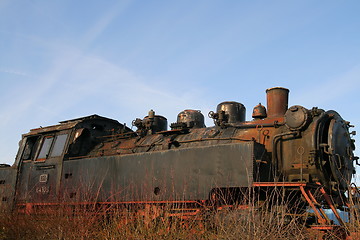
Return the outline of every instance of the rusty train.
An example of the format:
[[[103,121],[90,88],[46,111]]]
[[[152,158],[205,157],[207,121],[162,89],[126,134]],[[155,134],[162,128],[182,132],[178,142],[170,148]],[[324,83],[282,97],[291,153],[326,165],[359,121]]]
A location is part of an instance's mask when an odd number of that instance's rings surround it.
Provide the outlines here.
[[[22,136],[15,162],[12,166],[0,165],[0,205],[2,209],[30,213],[45,208],[62,204],[73,205],[97,204],[102,206],[115,205],[131,205],[173,203],[195,206],[200,209],[211,205],[219,192],[232,204],[241,202],[242,190],[251,188],[260,189],[281,186],[302,196],[304,205],[314,207],[316,200],[310,191],[320,188],[324,194],[321,204],[335,208],[345,206],[346,192],[352,177],[355,172],[354,163],[357,159],[353,153],[355,146],[349,130],[352,126],[335,111],[325,111],[316,107],[309,109],[299,105],[288,107],[289,90],[281,87],[266,89],[267,107],[260,104],[254,107],[251,121],[245,121],[245,106],[241,103],[229,101],[220,103],[214,112],[209,112],[208,116],[214,120],[214,126],[206,127],[204,123],[204,116],[199,110],[184,110],[177,115],[177,122],[170,124],[170,130],[167,129],[167,119],[151,110],[144,119],[135,119],[132,123],[138,130],[133,130],[115,120],[95,115],[60,122],[58,125],[36,128]],[[325,224],[326,218],[318,212],[319,223]]]

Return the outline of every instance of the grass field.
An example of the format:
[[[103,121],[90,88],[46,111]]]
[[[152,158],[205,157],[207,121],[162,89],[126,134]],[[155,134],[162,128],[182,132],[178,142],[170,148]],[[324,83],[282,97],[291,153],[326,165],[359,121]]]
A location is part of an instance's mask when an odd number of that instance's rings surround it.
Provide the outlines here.
[[[18,214],[2,214],[0,222],[0,239],[42,239],[47,240],[54,239],[104,239],[108,240],[113,239],[198,239],[246,239],[250,240],[281,239],[292,239],[296,240],[305,239],[312,239],[316,237],[317,232],[309,233],[307,224],[302,217],[292,216],[290,219],[284,207],[278,208],[269,210],[262,210],[253,208],[238,210],[226,210],[215,213],[204,215],[202,220],[196,220],[194,217],[186,220],[180,218],[160,216],[146,220],[146,216],[136,217],[132,215],[126,216],[116,213],[106,217],[96,214],[81,214],[73,215],[63,214],[63,210],[50,214],[30,215]],[[334,236],[327,239],[339,239]]]
[[[315,223],[308,220],[315,219],[310,211],[305,211],[300,214],[294,210],[294,201],[291,206],[286,203],[276,204],[265,202],[247,201],[247,208],[230,208],[219,211],[208,210],[197,216],[186,219],[182,216],[178,217],[168,217],[172,206],[161,206],[162,211],[156,214],[152,211],[145,212],[144,208],[130,209],[116,209],[110,214],[103,214],[100,210],[85,208],[69,213],[67,208],[52,209],[50,213],[34,214],[2,213],[0,217],[0,239],[22,239],[30,240],[34,239],[55,240],[78,239],[82,240],[93,239],[132,239],[136,240],[155,239],[234,239],[255,240],[290,239],[294,240],[309,239],[345,239],[341,234],[327,231],[323,237],[320,231],[309,231],[309,225]],[[355,209],[358,204],[351,200],[350,212],[352,216],[352,222],[347,224],[346,231],[351,232],[359,232],[360,226]],[[351,239],[360,239],[355,237]]]

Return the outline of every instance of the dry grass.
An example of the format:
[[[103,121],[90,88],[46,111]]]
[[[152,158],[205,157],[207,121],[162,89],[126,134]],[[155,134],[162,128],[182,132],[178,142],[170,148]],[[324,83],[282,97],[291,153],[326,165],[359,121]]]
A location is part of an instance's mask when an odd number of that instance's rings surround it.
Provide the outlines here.
[[[75,216],[70,216],[60,211],[56,214],[46,215],[26,215],[14,214],[1,216],[0,225],[0,239],[72,239],[132,239],[136,240],[145,239],[247,239],[307,239],[307,233],[305,225],[296,217],[289,220],[284,208],[283,209],[263,210],[252,208],[240,210],[224,210],[216,213],[208,212],[203,215],[204,220],[198,220],[192,219],[184,220],[174,217],[170,218],[163,215],[149,221],[143,222],[144,217],[136,218],[118,213],[107,217],[99,216],[95,214],[91,215],[79,214]]]
[[[191,218],[187,220],[181,220],[180,218],[167,216],[168,210],[163,211],[152,218],[146,215],[134,217],[133,210],[125,209],[116,209],[105,217],[99,210],[95,211],[81,209],[70,214],[68,209],[61,208],[49,214],[35,214],[31,215],[19,214],[1,214],[0,219],[0,239],[36,239],[56,240],[77,239],[81,240],[94,239],[110,240],[115,239],[132,239],[136,240],[155,239],[236,239],[253,240],[292,239],[296,240],[307,239],[341,239],[329,232],[325,238],[317,238],[316,233],[309,232],[307,219],[312,213],[294,211],[296,205],[292,199],[279,199],[277,194],[273,192],[268,195],[268,201],[261,201],[255,200],[249,195],[249,200],[240,205],[248,207],[243,209],[226,209],[219,211],[206,211],[201,215],[202,221]],[[348,231],[353,232],[359,231],[359,219],[353,219],[352,223],[348,225]],[[354,216],[358,213],[355,208],[350,208]],[[171,208],[171,206],[164,207],[161,209]]]

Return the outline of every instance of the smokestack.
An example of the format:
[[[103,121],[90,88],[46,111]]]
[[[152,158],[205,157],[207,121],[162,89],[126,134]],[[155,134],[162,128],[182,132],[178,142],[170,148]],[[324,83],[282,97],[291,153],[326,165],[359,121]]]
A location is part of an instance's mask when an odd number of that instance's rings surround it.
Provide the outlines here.
[[[270,118],[279,117],[284,116],[284,115],[288,108],[288,99],[289,89],[284,88],[280,87],[274,87],[266,90],[267,96],[267,117]]]

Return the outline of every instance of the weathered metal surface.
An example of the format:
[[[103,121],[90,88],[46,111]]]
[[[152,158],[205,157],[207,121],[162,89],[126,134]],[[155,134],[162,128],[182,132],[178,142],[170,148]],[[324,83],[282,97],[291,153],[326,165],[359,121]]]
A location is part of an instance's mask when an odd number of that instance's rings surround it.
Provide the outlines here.
[[[262,106],[260,102],[259,104],[255,106],[253,110],[252,117],[256,119],[263,119],[267,117],[267,114],[266,109],[263,105]]]
[[[288,96],[289,90],[285,88],[279,87],[273,87],[275,88],[270,88],[266,90],[267,96],[267,114],[268,118],[283,116],[288,108]]]
[[[308,123],[312,120],[311,119],[310,111],[305,108],[301,106],[296,105],[291,107],[286,111],[285,116],[285,123],[288,128],[292,130],[300,130],[303,128],[307,127]]]
[[[119,201],[123,202],[138,201],[156,201],[207,200],[212,189],[235,187],[249,187],[255,181],[269,181],[267,173],[259,174],[256,160],[265,162],[264,155],[265,149],[259,144],[252,142],[242,143],[225,144],[194,148],[177,149],[150,153],[141,153],[129,155],[97,158],[92,158],[85,160],[71,160],[64,162],[64,169],[63,182],[62,189],[65,198],[70,200],[76,196],[85,201],[87,196],[97,196],[97,201]]]
[[[234,123],[243,122],[245,121],[245,117],[246,109],[244,105],[240,103],[232,101],[226,101],[228,102],[223,102],[217,105],[217,112],[219,115],[222,110],[225,114],[225,119],[222,119],[228,123]]]
[[[0,211],[8,210],[13,208],[13,202],[15,191],[16,175],[17,169],[14,167],[2,166],[4,167],[0,167]]]
[[[41,127],[33,129],[31,129],[29,133],[23,135],[25,136],[39,134],[48,132],[65,130],[74,128],[77,125],[88,121],[95,120],[105,120],[106,122],[110,122],[115,125],[122,126],[124,126],[118,122],[118,121],[100,116],[96,115],[92,115],[85,117],[69,120],[58,122],[61,124],[51,126]]]
[[[132,121],[132,125],[137,127],[137,131],[136,132],[138,136],[142,137],[148,135],[154,134],[158,132],[166,131],[167,129],[167,119],[164,117],[159,115],[155,115],[155,111],[151,110],[150,110],[148,114],[148,116],[146,116],[142,119],[136,118],[136,119]]]
[[[189,110],[185,110],[179,113],[177,117],[177,122],[171,124],[171,128],[174,129],[200,128],[204,128],[205,126],[204,121],[204,117],[200,110],[195,110],[187,109]]]

